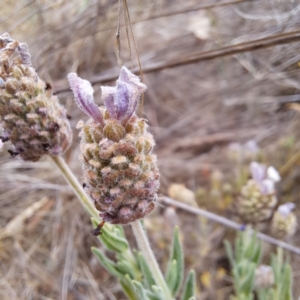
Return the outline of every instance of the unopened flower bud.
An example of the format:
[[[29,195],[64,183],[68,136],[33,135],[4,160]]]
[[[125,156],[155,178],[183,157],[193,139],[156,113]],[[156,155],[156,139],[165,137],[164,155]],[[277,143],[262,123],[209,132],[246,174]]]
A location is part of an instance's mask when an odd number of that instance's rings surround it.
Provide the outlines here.
[[[11,154],[20,156],[23,160],[36,161],[44,154],[57,155],[61,155],[70,145],[72,138],[72,133],[65,109],[59,103],[57,98],[50,93],[51,87],[39,78],[35,70],[31,67],[30,56],[26,45],[13,40],[7,33],[0,36],[0,108],[1,123],[5,134],[14,146],[14,150],[10,150]]]

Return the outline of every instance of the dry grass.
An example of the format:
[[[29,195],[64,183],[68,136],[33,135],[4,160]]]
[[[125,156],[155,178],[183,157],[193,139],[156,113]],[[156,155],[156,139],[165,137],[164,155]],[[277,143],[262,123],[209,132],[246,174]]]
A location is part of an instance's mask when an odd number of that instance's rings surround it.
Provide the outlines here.
[[[145,74],[144,81],[148,85],[144,110],[153,129],[157,143],[156,151],[161,172],[161,192],[166,193],[169,185],[174,182],[183,183],[193,190],[207,186],[212,172],[220,169],[226,179],[232,177],[234,167],[226,155],[227,145],[231,142],[243,142],[254,138],[264,150],[267,162],[280,168],[299,147],[298,142],[290,152],[279,146],[280,141],[292,135],[298,141],[297,121],[298,117],[294,112],[281,109],[285,103],[300,100],[299,42],[295,42],[176,67]],[[96,261],[89,249],[98,242],[89,234],[91,230],[89,220],[51,161],[46,159],[36,163],[26,163],[10,158],[5,150],[0,155],[0,225],[3,229],[6,224],[37,201],[45,201],[39,210],[27,219],[19,233],[2,239],[0,246],[0,298],[5,300],[24,299],[125,299],[118,284]],[[250,1],[225,6],[217,5],[221,1],[206,1],[207,9],[199,9],[196,1],[185,1],[184,7],[179,1],[156,0],[152,1],[128,1],[133,29],[143,66],[190,57],[200,52],[294,30],[299,28],[299,3],[286,0]],[[114,53],[114,40],[118,17],[118,1],[4,1],[6,5],[1,5],[0,32],[8,31],[13,38],[28,43],[34,65],[42,78],[53,83],[57,90],[64,86],[67,72],[76,71],[83,77],[93,80],[104,74],[115,74],[117,63]],[[219,279],[217,269],[228,267],[222,247],[223,236],[234,236],[225,229],[207,222],[205,236],[210,238],[205,252],[201,235],[194,229],[197,218],[183,212],[170,211],[161,206],[147,221],[156,253],[164,266],[167,257],[172,215],[176,213],[181,230],[185,233],[186,263],[188,267],[195,267],[197,271],[197,284],[202,286],[202,299],[227,299],[231,281],[226,276]],[[299,190],[296,186],[299,180],[299,161],[285,176],[281,189],[282,201],[293,201],[299,204]],[[65,92],[60,94],[61,101],[68,109],[73,128],[79,119],[84,117],[73,102],[71,93]],[[80,178],[81,168],[78,162],[78,140],[76,132],[73,145],[65,156],[75,174]],[[126,65],[131,66],[125,30],[121,27],[121,56]],[[292,256],[295,280],[299,279],[300,258]],[[211,283],[207,286],[201,275],[211,272]],[[96,99],[100,105],[99,84],[95,84]],[[160,226],[169,226],[165,234],[161,234]],[[133,67],[138,64],[133,50]],[[300,296],[299,287],[295,286],[295,295]],[[296,238],[292,242],[300,245]]]

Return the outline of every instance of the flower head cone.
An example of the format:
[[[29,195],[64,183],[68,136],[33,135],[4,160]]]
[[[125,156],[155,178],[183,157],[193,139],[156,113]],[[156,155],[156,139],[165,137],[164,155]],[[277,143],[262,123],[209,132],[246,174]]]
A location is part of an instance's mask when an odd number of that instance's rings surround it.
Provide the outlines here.
[[[23,160],[32,161],[37,161],[43,154],[58,155],[63,154],[70,144],[72,138],[72,134],[69,122],[67,118],[65,109],[60,105],[57,98],[52,95],[51,86],[40,79],[35,70],[31,65],[30,56],[26,44],[20,43],[11,39],[9,35],[6,33],[0,36],[0,122],[3,128],[4,135],[1,137],[2,141],[10,141],[15,148],[9,152],[13,155],[19,155]]]
[[[277,210],[276,210],[272,219],[271,228],[272,234],[276,237],[281,239],[292,236],[294,235],[297,229],[297,220],[296,216],[292,211],[295,207],[295,203],[286,203],[284,204],[279,206]]]
[[[134,113],[141,93],[146,90],[146,86],[133,74],[126,67],[122,67],[116,87],[101,87],[103,101],[106,106],[99,107],[94,103],[92,86],[89,82],[80,78],[74,73],[69,74],[68,78],[77,104],[90,118],[86,123],[80,121],[81,152],[84,174],[83,179],[89,194],[104,221],[116,224],[126,224],[144,217],[154,209],[157,196],[156,192],[159,186],[159,173],[156,162],[156,157],[152,152],[154,145],[154,140],[152,136],[147,130],[147,122]]]
[[[277,198],[275,194],[275,182],[279,181],[280,178],[276,170],[272,167],[267,168],[263,165],[253,161],[250,165],[250,170],[252,177],[242,188],[240,197],[238,199],[237,207],[240,216],[244,222],[253,224],[261,222],[270,219],[276,206],[278,202]]]

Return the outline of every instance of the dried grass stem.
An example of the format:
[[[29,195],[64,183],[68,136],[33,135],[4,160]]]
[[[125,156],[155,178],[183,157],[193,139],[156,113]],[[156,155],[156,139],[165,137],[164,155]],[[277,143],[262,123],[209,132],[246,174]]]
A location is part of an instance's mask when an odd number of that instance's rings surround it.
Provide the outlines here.
[[[245,231],[245,225],[230,220],[226,218],[207,211],[199,208],[195,208],[177,201],[172,199],[168,197],[161,197],[160,200],[167,204],[177,207],[195,214],[200,215],[206,218],[230,228],[240,231]],[[271,237],[263,233],[257,232],[256,234],[258,238],[266,242],[277,246],[292,252],[300,256],[300,248],[298,248],[289,244]],[[250,230],[250,234],[254,232],[254,230]]]

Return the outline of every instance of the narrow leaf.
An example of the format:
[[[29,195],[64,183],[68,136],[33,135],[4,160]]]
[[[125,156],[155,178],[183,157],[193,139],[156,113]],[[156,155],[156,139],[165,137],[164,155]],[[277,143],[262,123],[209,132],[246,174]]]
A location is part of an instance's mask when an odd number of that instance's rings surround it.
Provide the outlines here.
[[[114,230],[112,225],[106,224],[101,229],[102,234],[98,236],[98,238],[108,250],[113,251],[118,253],[122,253],[128,249],[128,243],[126,239],[120,236],[122,233],[119,231]],[[94,229],[98,226],[98,222],[95,218],[91,218]]]
[[[172,295],[175,296],[179,290],[181,286],[183,278],[184,266],[184,260],[183,251],[181,243],[179,236],[179,230],[177,226],[176,226],[174,230],[172,247],[171,254],[166,274],[165,278],[168,285],[170,289]],[[175,264],[174,266],[174,261],[176,261],[176,269],[174,270]],[[175,276],[175,281],[174,279]]]
[[[147,298],[148,296],[149,300],[164,300],[164,297],[162,295],[158,295],[153,292],[152,292],[148,290],[145,291]]]
[[[140,298],[138,299],[143,300],[149,300],[149,299],[146,294],[144,289],[140,282],[133,280],[132,282],[135,289],[137,296],[138,294]]]
[[[122,286],[124,292],[128,298],[128,299],[133,300],[140,300],[139,294],[138,296],[136,292],[136,291],[131,279],[130,279],[129,275],[126,275],[122,277],[120,281],[120,285]]]
[[[103,267],[109,272],[113,275],[118,277],[122,277],[124,275],[116,269],[116,265],[109,259],[104,255],[100,249],[93,247],[91,249],[93,253],[97,258]]]
[[[161,288],[156,285],[152,285],[151,288],[153,292],[154,293],[150,295],[154,295],[150,297],[149,298],[153,297],[153,300],[165,300],[164,297],[163,293]]]
[[[140,267],[145,281],[145,285],[146,285],[149,290],[153,284],[154,286],[155,284],[155,280],[154,280],[150,269],[146,261],[141,253],[139,253],[137,254],[138,262]]]
[[[229,260],[232,267],[236,266],[235,265],[235,263],[232,247],[228,240],[225,240],[224,243],[225,249]]]
[[[168,270],[169,272],[167,277],[166,278],[166,282],[172,294],[173,296],[174,294],[175,289],[176,291],[178,279],[177,268],[177,261],[175,260],[173,260],[172,263],[169,263]]]
[[[195,274],[194,270],[191,270],[188,275],[186,280],[185,283],[181,300],[189,300],[193,298],[196,299],[196,281]]]
[[[240,291],[247,295],[247,296],[252,294],[253,287],[254,285],[255,273],[255,269],[256,265],[253,263],[248,262],[243,268],[242,274],[245,276],[241,279],[239,287],[240,287]]]
[[[134,267],[127,261],[123,259],[123,260],[118,261],[116,265],[116,269],[121,273],[125,275],[126,274],[127,274],[133,279],[135,278]]]

